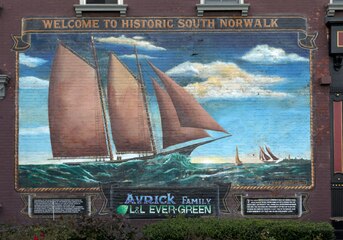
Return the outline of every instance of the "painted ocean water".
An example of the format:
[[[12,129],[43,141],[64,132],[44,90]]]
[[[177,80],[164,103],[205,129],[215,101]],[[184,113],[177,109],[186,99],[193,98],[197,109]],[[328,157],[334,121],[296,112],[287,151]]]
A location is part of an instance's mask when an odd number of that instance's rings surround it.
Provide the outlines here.
[[[302,159],[290,159],[284,160],[278,163],[250,163],[237,166],[231,163],[221,164],[192,164],[190,158],[179,154],[170,155],[148,160],[134,160],[117,164],[111,163],[83,163],[79,165],[56,164],[52,165],[25,165],[19,166],[20,174],[20,186],[26,188],[53,188],[76,187],[80,188],[97,187],[102,183],[111,182],[124,186],[145,187],[180,186],[178,187],[195,186],[204,186],[218,182],[225,183],[231,183],[235,186],[272,186],[281,185],[285,186],[304,185],[311,185],[311,161]]]

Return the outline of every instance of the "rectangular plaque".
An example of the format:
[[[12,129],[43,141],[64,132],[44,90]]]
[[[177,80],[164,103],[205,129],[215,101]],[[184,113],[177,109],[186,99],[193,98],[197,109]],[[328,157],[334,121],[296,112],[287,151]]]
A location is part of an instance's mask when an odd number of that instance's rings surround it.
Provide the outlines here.
[[[32,200],[32,211],[33,215],[60,215],[81,214],[85,214],[87,210],[86,198],[37,198]]]
[[[243,215],[297,215],[301,215],[301,198],[297,197],[292,197],[288,198],[243,198],[242,207]]]
[[[129,187],[125,188],[111,186],[103,187],[104,194],[108,200],[108,208],[116,214],[122,215],[131,218],[161,218],[178,215],[191,216],[217,215],[221,212],[228,212],[225,200],[231,185],[226,183],[225,185],[217,185],[210,187],[197,187],[192,188],[188,187],[180,188],[133,188]]]

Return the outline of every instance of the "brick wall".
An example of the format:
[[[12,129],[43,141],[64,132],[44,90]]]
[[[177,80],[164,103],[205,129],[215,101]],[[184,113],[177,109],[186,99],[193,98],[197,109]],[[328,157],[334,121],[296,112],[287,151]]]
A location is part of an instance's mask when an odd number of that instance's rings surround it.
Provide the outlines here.
[[[312,91],[313,122],[312,128],[313,154],[315,170],[315,188],[309,191],[308,205],[310,213],[304,216],[304,219],[329,221],[330,213],[330,140],[329,97],[329,86],[320,84],[321,78],[329,76],[329,67],[327,31],[324,20],[327,1],[319,0],[290,1],[276,0],[251,0],[247,2],[251,4],[248,16],[279,15],[302,16],[308,18],[309,31],[319,33],[316,43],[319,49],[313,52]],[[10,50],[13,43],[10,35],[20,35],[22,17],[35,16],[56,16],[75,17],[72,1],[63,0],[57,1],[35,1],[3,0],[1,5],[0,16],[0,69],[1,73],[9,75],[11,80],[7,87],[7,94],[5,99],[0,102],[0,202],[2,206],[0,210],[0,222],[19,221],[23,222],[29,219],[19,212],[23,205],[20,194],[15,191],[15,113],[15,93],[16,85],[15,52]],[[160,1],[150,0],[146,1],[132,0],[127,0],[128,7],[127,16],[134,17],[143,16],[147,17],[158,16],[196,16],[195,4],[199,2],[186,0]],[[282,195],[292,195],[299,191],[265,191],[261,192],[245,191],[235,191],[231,193],[245,193],[269,196]],[[226,15],[228,13],[217,13]]]

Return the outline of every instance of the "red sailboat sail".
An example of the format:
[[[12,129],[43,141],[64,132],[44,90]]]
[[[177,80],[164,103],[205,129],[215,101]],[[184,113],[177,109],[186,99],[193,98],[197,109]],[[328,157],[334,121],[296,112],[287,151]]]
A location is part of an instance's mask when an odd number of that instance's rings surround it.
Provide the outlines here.
[[[108,95],[109,115],[110,117],[112,134],[116,148],[116,151],[120,153],[128,153],[133,152],[137,153],[142,152],[153,152],[152,142],[148,119],[147,118],[147,110],[144,103],[142,88],[140,84],[126,67],[115,55],[111,54],[110,53],[108,75],[108,87],[107,85]]]
[[[269,155],[273,160],[277,160],[280,159],[273,154],[268,146],[265,146],[265,148]]]
[[[51,71],[49,90],[49,118],[50,134],[53,157],[103,157],[108,155],[100,97],[97,76],[95,68],[89,64],[80,57],[61,44],[58,44]]]
[[[262,147],[260,147],[260,157],[259,155],[260,160],[265,161],[267,161],[271,159],[264,151]]]
[[[235,162],[236,165],[239,166],[243,164],[239,158],[238,148],[236,145],[236,149]]]
[[[163,148],[177,144],[181,143],[202,138],[209,137],[209,134],[205,131],[203,129],[186,127],[182,127],[178,119],[177,113],[174,106],[172,101],[168,93],[163,90],[153,78],[152,80],[156,95],[160,111],[162,127],[163,137]]]
[[[152,64],[153,63],[148,62],[154,71],[162,81],[172,101],[174,106],[180,123],[182,127],[186,127],[199,128],[223,132],[227,134],[226,130],[221,127],[204,109],[195,99],[195,98],[180,86],[171,78]]]

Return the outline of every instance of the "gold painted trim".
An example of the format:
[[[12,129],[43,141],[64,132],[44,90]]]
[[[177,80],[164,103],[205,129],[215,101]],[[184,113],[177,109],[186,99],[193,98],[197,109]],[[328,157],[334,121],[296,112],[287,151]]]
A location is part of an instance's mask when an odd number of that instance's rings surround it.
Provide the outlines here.
[[[102,32],[109,33],[113,32],[117,33],[124,32],[150,32],[148,33],[155,32],[236,32],[290,32],[301,32],[305,34],[307,33],[305,30],[301,29],[156,29],[152,30],[136,29],[123,29],[115,30],[117,29],[95,30],[87,30],[81,29],[79,30],[52,30],[48,31],[44,30],[28,30],[24,31],[24,34],[35,33],[42,33],[46,34],[55,33],[85,33]]]
[[[15,115],[15,190],[18,191],[19,187],[18,180],[19,182],[19,176],[18,178],[19,172],[19,163],[18,158],[19,158],[18,154],[19,142],[19,104],[18,100],[19,92],[18,93],[19,85],[19,54],[17,51],[15,54],[16,61],[15,68]]]
[[[265,16],[254,16],[250,17],[234,16],[231,17],[227,16],[213,16],[203,17],[191,16],[187,17],[183,16],[161,17],[116,17],[112,18],[108,17],[104,17],[94,18],[95,19],[114,19],[112,20],[124,19],[128,20],[135,19],[195,19],[256,19],[264,18],[273,19],[295,19],[295,18],[304,20],[305,24],[304,25],[306,29],[288,29],[284,28],[262,29],[233,29],[227,28],[213,29],[209,28],[201,29],[179,29],[175,28],[157,29],[119,29],[113,28],[95,30],[97,29],[88,29],[70,30],[66,29],[56,30],[24,30],[24,23],[27,21],[42,20],[49,19],[64,20],[62,19],[70,20],[72,19],[79,20],[79,18],[61,17],[40,17],[22,18],[22,24],[21,35],[29,33],[61,33],[59,32],[67,33],[80,32],[84,33],[93,32],[181,32],[204,32],[221,31],[230,32],[253,31],[259,32],[262,31],[296,31],[300,32],[307,33],[308,29],[307,28],[307,18],[300,16]],[[89,17],[86,19],[94,19]]]

